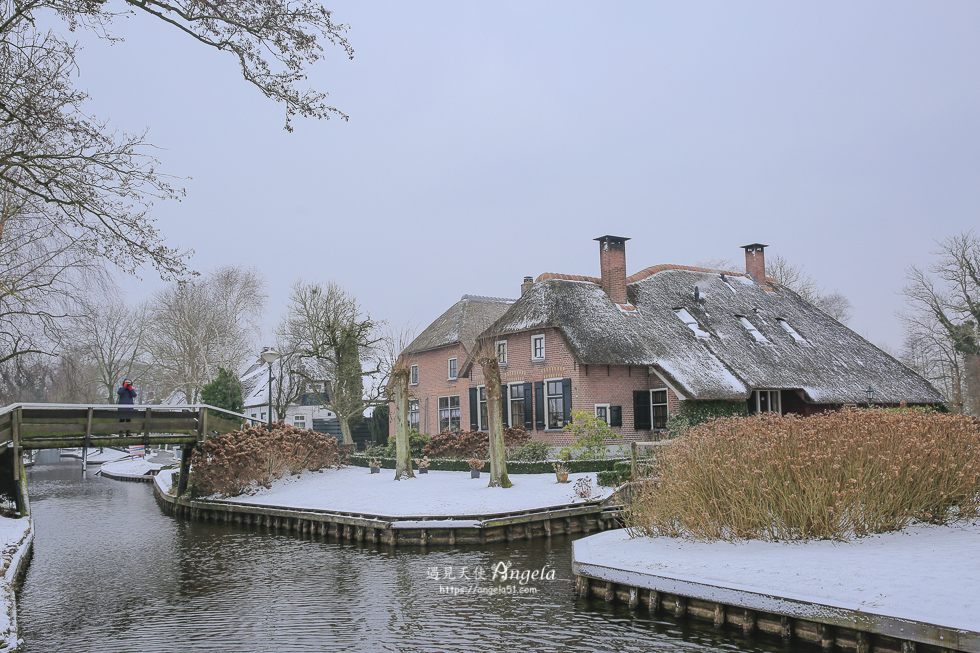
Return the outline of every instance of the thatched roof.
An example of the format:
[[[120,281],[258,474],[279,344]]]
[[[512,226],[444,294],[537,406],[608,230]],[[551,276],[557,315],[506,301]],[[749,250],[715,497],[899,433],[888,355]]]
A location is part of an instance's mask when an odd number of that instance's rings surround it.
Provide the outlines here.
[[[655,266],[629,278],[628,295],[632,308],[615,305],[594,280],[566,275],[543,275],[485,334],[496,336],[550,326],[560,331],[580,364],[652,366],[690,400],[745,400],[754,389],[801,390],[809,403],[865,403],[869,386],[874,387],[876,403],[937,403],[944,399],[925,379],[772,279],[761,287],[745,275],[683,266]],[[701,331],[700,337],[677,313],[681,308]],[[757,330],[760,340],[747,327]]]
[[[515,301],[511,299],[497,298],[471,295],[463,295],[461,299],[433,322],[404,350],[403,354],[415,354],[461,343],[467,356],[472,352],[477,336],[504,313]]]

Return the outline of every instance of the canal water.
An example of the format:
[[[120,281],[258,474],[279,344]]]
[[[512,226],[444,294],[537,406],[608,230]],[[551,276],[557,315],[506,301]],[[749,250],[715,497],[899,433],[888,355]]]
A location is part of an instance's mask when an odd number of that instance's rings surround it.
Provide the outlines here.
[[[409,651],[413,652],[530,651],[567,652],[591,651],[654,652],[785,651],[778,641],[745,639],[731,631],[721,634],[708,625],[675,622],[599,600],[576,598],[570,566],[571,539],[563,537],[487,547],[389,548],[185,520],[165,515],[158,507],[148,484],[124,483],[82,473],[79,460],[51,458],[52,451],[27,472],[35,524],[34,556],[17,600],[23,653],[88,652],[180,652]]]

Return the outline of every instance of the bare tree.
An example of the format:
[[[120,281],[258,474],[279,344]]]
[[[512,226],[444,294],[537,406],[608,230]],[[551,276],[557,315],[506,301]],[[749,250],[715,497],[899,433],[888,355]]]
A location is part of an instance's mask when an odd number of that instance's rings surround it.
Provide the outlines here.
[[[402,353],[414,339],[416,327],[410,324],[400,328],[386,328],[384,335],[376,348],[379,372],[375,378],[376,387],[385,389],[383,395],[393,406],[390,418],[394,424],[396,443],[396,464],[394,481],[404,478],[414,478],[410,455],[409,427],[408,416],[410,372],[413,361],[411,357]]]
[[[373,349],[381,340],[377,333],[381,325],[362,311],[355,298],[333,282],[324,287],[318,283],[305,283],[300,281],[293,285],[286,319],[288,336],[302,356],[315,359],[327,373],[331,384],[329,407],[336,413],[342,429],[344,443],[352,444],[351,430],[362,420],[365,408],[380,401],[380,393],[365,397],[364,378],[375,375],[379,370],[373,367],[365,371],[362,365],[363,361],[373,361]],[[375,393],[379,393],[381,388],[375,388]]]
[[[499,356],[496,346],[497,338],[484,333],[477,342],[473,360],[482,367],[485,387],[489,444],[490,476],[489,486],[508,488],[513,485],[508,476],[506,461],[506,449],[503,431],[503,395]]]
[[[783,257],[776,255],[766,260],[766,275],[773,278],[780,284],[788,288],[842,324],[849,322],[853,314],[853,307],[850,301],[842,294],[838,292],[826,293],[802,267],[793,264]]]
[[[187,403],[196,403],[203,386],[215,378],[219,368],[238,372],[257,349],[257,322],[265,307],[265,283],[257,269],[226,266],[195,281],[181,281],[155,294],[150,303],[146,340],[155,376],[165,392],[179,392]]]
[[[903,291],[909,308],[914,334],[930,333],[935,340],[937,334],[942,334],[946,346],[929,350],[930,355],[937,356],[934,365],[944,359],[945,348],[951,349],[960,360],[957,367],[949,365],[950,373],[958,369],[957,376],[951,379],[951,386],[961,389],[963,409],[974,414],[980,413],[980,323],[980,239],[970,230],[948,238],[939,242],[935,252],[936,262],[929,266],[928,272],[916,266],[911,266],[906,274],[907,284]]]

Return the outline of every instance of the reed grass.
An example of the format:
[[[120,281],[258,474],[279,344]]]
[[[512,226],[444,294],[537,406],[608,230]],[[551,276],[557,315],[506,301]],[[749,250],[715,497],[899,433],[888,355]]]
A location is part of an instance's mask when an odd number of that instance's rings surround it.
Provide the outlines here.
[[[658,479],[637,488],[626,521],[632,534],[676,536],[714,540],[762,539],[772,541],[824,538],[846,540],[872,533],[899,530],[915,520],[943,524],[980,515],[980,430],[976,419],[920,410],[847,410],[806,417],[766,415],[720,419],[697,427],[657,453]]]

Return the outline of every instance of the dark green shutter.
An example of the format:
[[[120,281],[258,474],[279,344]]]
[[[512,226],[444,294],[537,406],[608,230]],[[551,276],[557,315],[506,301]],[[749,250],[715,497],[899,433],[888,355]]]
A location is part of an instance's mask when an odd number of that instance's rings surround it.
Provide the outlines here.
[[[538,430],[545,430],[544,411],[544,397],[543,382],[534,382],[535,417],[535,428]]]
[[[509,395],[510,391],[508,385],[502,385],[501,394],[501,410],[502,424],[505,428],[509,426],[509,413],[508,409],[509,403]]]
[[[571,379],[562,379],[563,405],[563,423],[568,424],[571,420]]]
[[[524,383],[524,427],[526,431],[532,431],[534,426],[532,383]]]
[[[609,426],[612,427],[622,427],[622,406],[609,406],[609,417],[610,421]]]
[[[477,388],[469,388],[469,395],[470,425],[470,430],[474,431],[478,430],[478,425],[479,405],[478,401]]]
[[[634,401],[634,430],[650,430],[652,427],[650,401],[650,394],[649,390],[633,391]]]

